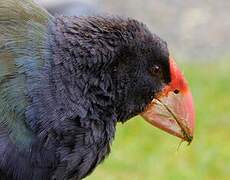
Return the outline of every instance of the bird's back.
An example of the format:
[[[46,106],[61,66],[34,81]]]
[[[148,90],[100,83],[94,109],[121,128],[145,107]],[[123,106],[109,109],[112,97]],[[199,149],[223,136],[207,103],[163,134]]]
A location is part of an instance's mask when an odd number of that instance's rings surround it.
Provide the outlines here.
[[[32,155],[33,148],[40,148],[31,146],[37,141],[31,122],[28,122],[26,116],[27,116],[26,111],[31,101],[28,90],[37,86],[34,81],[40,68],[44,65],[47,53],[45,48],[46,46],[46,36],[48,29],[48,24],[52,17],[45,11],[40,8],[30,0],[0,0],[0,98],[0,170],[0,179],[42,179],[43,177],[42,167],[38,167],[41,157],[36,157],[35,153]],[[37,169],[37,174],[34,174],[34,169]]]

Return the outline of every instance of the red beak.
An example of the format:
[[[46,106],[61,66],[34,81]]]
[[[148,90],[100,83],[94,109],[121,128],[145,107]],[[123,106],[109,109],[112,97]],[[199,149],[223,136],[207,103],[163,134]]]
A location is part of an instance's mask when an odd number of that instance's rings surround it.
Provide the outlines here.
[[[194,127],[195,121],[195,113],[193,103],[192,95],[190,91],[186,81],[183,75],[177,67],[173,59],[171,57],[169,61],[170,65],[171,82],[163,89],[161,93],[158,94],[146,108],[144,112],[141,114],[144,118],[147,121],[153,125],[165,131],[186,141],[190,143],[193,138]]]

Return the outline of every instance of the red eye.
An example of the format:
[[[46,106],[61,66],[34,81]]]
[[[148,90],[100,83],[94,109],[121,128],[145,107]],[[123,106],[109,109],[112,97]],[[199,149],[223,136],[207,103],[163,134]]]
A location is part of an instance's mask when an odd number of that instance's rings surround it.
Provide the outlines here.
[[[153,75],[157,75],[160,71],[160,66],[156,65],[155,65],[151,68],[151,72]]]

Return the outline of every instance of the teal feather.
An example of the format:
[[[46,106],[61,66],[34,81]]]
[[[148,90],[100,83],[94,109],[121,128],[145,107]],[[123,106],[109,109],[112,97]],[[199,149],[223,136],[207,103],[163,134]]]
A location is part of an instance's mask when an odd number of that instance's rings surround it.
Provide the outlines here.
[[[35,137],[32,130],[26,121],[25,112],[26,108],[29,104],[30,100],[27,94],[27,88],[26,81],[31,80],[35,77],[40,68],[45,64],[45,54],[49,53],[46,48],[48,25],[52,18],[48,13],[29,0],[0,0],[0,98],[0,128],[6,129],[10,137],[8,137],[13,144],[18,145],[18,148],[28,148]]]

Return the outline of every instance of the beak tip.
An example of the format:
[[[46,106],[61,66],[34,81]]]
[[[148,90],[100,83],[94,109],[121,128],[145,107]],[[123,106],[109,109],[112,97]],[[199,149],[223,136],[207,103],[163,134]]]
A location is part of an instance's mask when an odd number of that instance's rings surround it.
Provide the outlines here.
[[[187,135],[188,136],[184,137],[184,140],[188,142],[188,145],[190,145],[193,140],[193,136]]]

